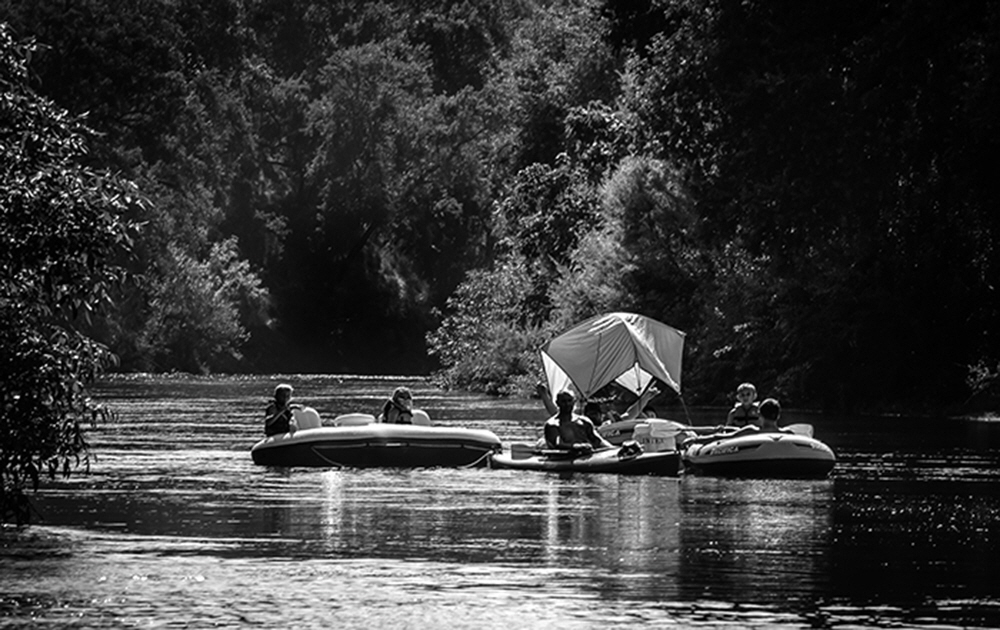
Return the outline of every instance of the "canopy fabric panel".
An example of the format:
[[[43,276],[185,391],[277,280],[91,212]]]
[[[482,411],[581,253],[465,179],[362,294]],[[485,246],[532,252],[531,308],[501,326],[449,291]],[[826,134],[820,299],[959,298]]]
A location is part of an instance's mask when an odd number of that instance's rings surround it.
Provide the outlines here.
[[[590,318],[553,339],[541,349],[541,354],[549,387],[553,395],[572,384],[581,397],[586,399],[611,382],[615,382],[639,395],[654,377],[680,393],[684,333],[653,319],[633,313],[611,313]]]

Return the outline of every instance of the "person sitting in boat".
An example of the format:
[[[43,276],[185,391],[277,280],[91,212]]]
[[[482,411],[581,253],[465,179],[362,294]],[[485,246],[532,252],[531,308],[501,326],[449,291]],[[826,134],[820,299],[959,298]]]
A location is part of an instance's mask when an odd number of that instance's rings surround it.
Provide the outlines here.
[[[745,382],[738,386],[736,392],[737,402],[733,409],[728,413],[726,426],[737,427],[743,427],[751,424],[756,425],[759,421],[759,406],[755,399],[757,395],[755,386],[751,383]]]
[[[385,402],[381,413],[377,420],[382,423],[399,424],[413,424],[413,400],[412,395],[409,389],[405,387],[398,387],[394,391],[390,399]]]
[[[767,398],[760,405],[759,410],[761,422],[760,431],[780,431],[787,432],[787,430],[778,426],[778,422],[780,418],[781,410],[779,402],[773,398]]]
[[[269,436],[295,432],[295,425],[291,422],[293,415],[293,410],[301,406],[291,402],[293,391],[292,385],[283,383],[276,386],[274,393],[274,399],[268,403],[265,413],[265,435]]]
[[[683,436],[678,442],[683,448],[696,444],[702,444],[725,438],[731,438],[758,432],[790,432],[789,430],[779,427],[777,423],[780,417],[780,405],[776,399],[768,398],[759,405],[760,426],[751,422],[735,430],[730,426],[722,427],[706,434],[698,434],[692,433]]]
[[[574,413],[576,398],[572,391],[564,390],[557,395],[555,402],[559,412],[547,421],[544,427],[545,448],[588,452],[601,448],[612,448],[611,444],[596,432],[593,422],[588,418]]]
[[[597,427],[603,423],[604,419],[603,409],[601,403],[595,400],[589,400],[585,402],[583,410],[583,415],[590,419],[594,426]]]

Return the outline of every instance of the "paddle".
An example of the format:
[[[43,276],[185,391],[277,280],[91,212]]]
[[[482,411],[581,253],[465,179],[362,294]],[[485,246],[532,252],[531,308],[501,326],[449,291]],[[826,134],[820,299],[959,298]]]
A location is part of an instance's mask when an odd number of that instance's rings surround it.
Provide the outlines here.
[[[779,427],[783,430],[808,437],[813,437],[814,432],[813,425],[806,423],[797,423]],[[721,433],[720,427],[699,427],[683,425],[672,421],[668,421],[676,428],[678,432],[687,430],[692,431],[698,434],[709,433]]]
[[[527,459],[536,456],[543,456],[550,459],[572,459],[588,455],[605,450],[620,450],[621,446],[616,446],[609,448],[601,448],[590,451],[559,449],[540,449],[533,445],[518,443],[513,443],[510,448],[512,460]]]
[[[527,459],[535,456],[542,455],[549,457],[556,457],[560,456],[567,458],[574,456],[572,452],[567,450],[547,449],[540,449],[533,445],[518,443],[511,444],[511,457],[516,460],[523,459]]]
[[[511,455],[512,459],[527,459],[533,456],[537,453],[537,449],[532,445],[520,443],[513,443],[511,446]]]
[[[700,427],[687,425],[674,421],[668,420],[664,420],[670,427],[678,432],[685,431],[692,431],[698,434],[720,432],[718,426],[706,427]],[[781,427],[783,430],[808,437],[813,437],[814,433],[813,425],[806,423],[796,423]]]

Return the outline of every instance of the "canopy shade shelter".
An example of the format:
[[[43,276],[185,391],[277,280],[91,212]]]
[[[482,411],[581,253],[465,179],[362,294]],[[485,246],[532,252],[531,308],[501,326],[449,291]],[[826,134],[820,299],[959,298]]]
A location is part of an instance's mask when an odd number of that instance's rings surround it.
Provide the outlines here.
[[[587,399],[611,382],[615,382],[639,396],[656,377],[680,394],[682,357],[685,333],[653,319],[637,314],[620,312],[596,316],[577,325],[548,342],[540,351],[550,391],[554,395],[572,385],[583,399]]]

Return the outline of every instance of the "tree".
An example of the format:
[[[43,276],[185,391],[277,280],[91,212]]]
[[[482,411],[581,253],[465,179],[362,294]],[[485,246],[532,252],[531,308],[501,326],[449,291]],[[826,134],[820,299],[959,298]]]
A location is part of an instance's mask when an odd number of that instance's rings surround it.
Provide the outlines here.
[[[662,161],[648,158],[631,157],[623,160],[601,189],[602,215],[585,234],[550,292],[555,308],[551,318],[560,330],[599,313],[617,310],[641,312],[683,328],[690,326],[697,321],[697,288],[703,279],[703,263],[691,235],[695,222],[690,199],[683,187],[681,172]]]
[[[996,183],[985,171],[997,144],[998,9],[988,3],[955,3],[938,0],[806,4],[794,2],[724,3],[711,0],[685,0],[673,3],[643,3],[665,15],[667,24],[630,61],[622,103],[670,158],[685,164],[699,213],[698,235],[703,249],[719,261],[718,269],[733,268],[721,256],[752,262],[745,287],[765,287],[742,301],[724,293],[737,285],[719,277],[719,307],[736,309],[716,317],[706,312],[706,321],[728,326],[728,331],[711,331],[718,353],[737,347],[746,367],[774,378],[764,386],[797,403],[873,408],[903,400],[929,410],[963,397],[970,366],[994,364],[999,353],[993,329],[999,303],[990,278],[996,276]]]
[[[484,392],[497,395],[508,395],[529,390],[528,382],[534,383],[541,368],[536,350],[546,337],[546,328],[532,311],[533,297],[539,293],[533,281],[539,274],[529,269],[531,262],[515,255],[498,264],[494,269],[472,271],[448,301],[448,313],[440,327],[428,336],[428,346],[444,367],[437,376],[443,386]]]
[[[212,368],[238,367],[241,357],[241,346],[248,333],[240,314],[257,312],[262,320],[268,316],[258,310],[267,304],[266,293],[246,261],[239,259],[234,238],[214,245],[206,261],[198,261],[176,247],[169,248],[170,259],[160,263],[169,267],[169,271],[154,279],[149,290],[150,299],[138,343],[143,363],[139,365],[150,371],[163,371],[167,366],[193,373],[206,373]]]
[[[135,187],[123,179],[84,166],[88,130],[68,113],[35,93],[28,84],[27,58],[37,49],[32,42],[16,42],[7,25],[0,24],[0,240],[0,356],[6,357],[0,372],[0,520],[25,523],[31,515],[26,489],[37,488],[41,475],[69,474],[74,465],[86,464],[86,444],[81,423],[94,420],[107,411],[88,397],[85,387],[114,360],[106,348],[81,332],[82,326],[110,303],[110,291],[125,275],[117,261],[131,249],[137,226],[127,218],[143,203]]]
[[[100,0],[67,6],[48,0],[30,3],[0,1],[21,33],[33,34],[42,46],[31,62],[37,92],[74,112],[88,112],[87,125],[99,133],[88,146],[87,165],[119,171],[136,183],[150,201],[137,219],[146,224],[130,262],[136,281],[124,288],[123,305],[95,324],[94,335],[115,350],[127,370],[147,368],[217,370],[233,368],[231,348],[242,344],[263,303],[237,300],[224,306],[239,309],[239,327],[201,325],[200,332],[221,335],[205,342],[197,362],[189,361],[189,354],[153,344],[170,340],[148,305],[183,278],[195,283],[196,274],[173,275],[188,260],[215,274],[224,270],[209,259],[216,245],[226,241],[225,220],[240,226],[239,258],[260,254],[253,262],[262,264],[264,246],[280,228],[263,207],[260,219],[253,213],[270,191],[273,142],[260,140],[255,123],[271,111],[253,106],[272,103],[273,80],[248,53],[252,40],[247,28],[246,5],[242,0],[185,0],[175,3],[134,4]],[[189,322],[203,315],[195,299],[176,303],[195,309],[179,316]],[[197,294],[201,288],[192,285],[184,291],[189,296]],[[218,275],[212,282],[220,286],[228,280]],[[245,271],[255,276],[260,266]]]
[[[526,384],[535,380],[540,369],[535,351],[544,338],[553,309],[550,293],[582,238],[599,224],[596,193],[584,174],[563,160],[556,168],[537,163],[520,171],[496,205],[493,223],[496,259],[490,268],[471,271],[449,300],[442,324],[428,339],[429,351],[439,359],[444,368],[439,376],[449,386],[507,394],[528,390]]]
[[[506,167],[503,174],[514,174],[536,163],[552,165],[573,141],[567,137],[566,119],[572,109],[596,102],[608,103],[615,97],[619,84],[617,79],[618,61],[600,35],[602,24],[587,3],[566,1],[537,4],[514,24],[509,54],[503,57],[492,79],[508,108],[505,118],[508,125],[506,136],[497,134],[503,146],[495,159]]]

